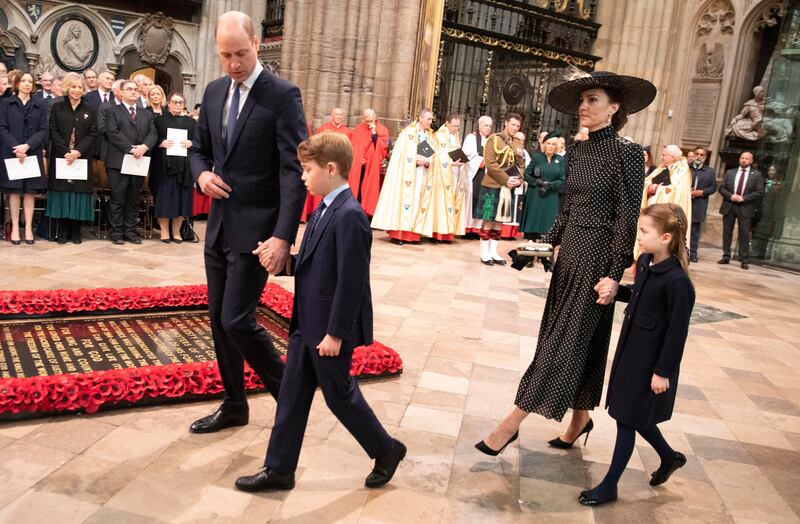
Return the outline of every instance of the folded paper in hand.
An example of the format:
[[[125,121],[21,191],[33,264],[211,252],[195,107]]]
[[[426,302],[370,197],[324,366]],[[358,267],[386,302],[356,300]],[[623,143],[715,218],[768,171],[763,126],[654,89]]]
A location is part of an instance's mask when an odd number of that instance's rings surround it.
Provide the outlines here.
[[[551,257],[553,254],[553,246],[549,244],[543,243],[528,242],[517,245],[517,251],[518,255],[532,257]]]
[[[88,180],[88,163],[86,159],[77,159],[68,165],[66,158],[56,158],[55,169],[56,179],[77,180]]]
[[[174,143],[172,147],[166,149],[165,154],[168,156],[181,156],[186,157],[188,150],[181,145],[180,142],[188,140],[188,132],[186,129],[172,128],[167,128],[167,140],[170,140]]]
[[[461,148],[448,152],[448,154],[453,161],[455,162],[459,161],[463,163],[468,163],[469,159]]]
[[[122,165],[120,171],[123,174],[146,177],[148,173],[150,162],[150,156],[143,156],[137,159],[131,154],[124,155]]]
[[[420,156],[427,158],[429,158],[434,155],[435,151],[428,142],[426,139],[418,144],[417,153]]]
[[[9,180],[19,180],[37,178],[41,176],[41,173],[37,157],[34,155],[26,156],[23,162],[21,164],[18,158],[12,158],[4,160]]]

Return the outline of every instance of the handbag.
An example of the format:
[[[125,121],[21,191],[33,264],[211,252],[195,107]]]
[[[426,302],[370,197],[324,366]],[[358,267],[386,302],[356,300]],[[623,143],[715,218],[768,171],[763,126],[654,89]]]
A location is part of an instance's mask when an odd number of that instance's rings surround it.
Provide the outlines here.
[[[500,189],[497,212],[495,219],[496,222],[506,223],[512,220],[512,205],[513,200],[510,188],[504,185]]]
[[[180,231],[180,236],[183,241],[196,243],[199,242],[199,237],[196,233],[193,228],[193,222],[190,218],[186,217],[181,226]]]

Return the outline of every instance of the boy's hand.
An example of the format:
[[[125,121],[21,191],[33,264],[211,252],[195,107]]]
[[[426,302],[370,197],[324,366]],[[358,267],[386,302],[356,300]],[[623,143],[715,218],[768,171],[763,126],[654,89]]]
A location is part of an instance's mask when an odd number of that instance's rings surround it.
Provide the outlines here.
[[[326,335],[322,341],[317,347],[320,356],[338,356],[340,352],[342,340],[338,338],[334,337],[330,335]]]
[[[669,379],[658,375],[654,373],[651,380],[651,389],[655,394],[659,394],[663,393],[669,389]]]

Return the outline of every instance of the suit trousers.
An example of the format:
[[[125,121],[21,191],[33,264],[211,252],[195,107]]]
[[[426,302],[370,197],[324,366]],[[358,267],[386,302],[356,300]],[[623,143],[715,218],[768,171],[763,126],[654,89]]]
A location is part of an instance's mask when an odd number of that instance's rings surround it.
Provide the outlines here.
[[[286,369],[265,462],[265,466],[281,474],[292,474],[296,469],[311,406],[317,386],[319,386],[328,407],[353,436],[372,459],[385,456],[392,450],[394,441],[385,430],[364,398],[355,380],[350,376],[353,348],[344,343],[339,355],[334,357],[321,357],[317,349],[304,345],[299,329],[290,336]]]
[[[249,253],[236,253],[225,247],[222,227],[214,245],[206,245],[204,253],[208,290],[208,305],[216,356],[225,392],[222,410],[231,413],[240,413],[248,411],[244,379],[244,362],[246,361],[259,377],[273,397],[277,399],[285,366],[268,333],[256,320],[255,311],[267,280],[266,270],[259,264],[258,257]]]
[[[723,215],[723,258],[730,259],[731,253],[731,246],[734,226],[738,221],[738,250],[741,263],[749,263],[749,250],[751,231],[751,217],[743,215],[740,207],[734,204],[726,215]]]
[[[703,222],[695,222],[691,222],[690,243],[690,257],[695,258],[697,257],[700,234]]]
[[[119,169],[107,168],[108,183],[111,189],[111,197],[109,205],[109,223],[112,239],[126,236],[135,235],[137,219],[137,208],[144,177],[132,175],[121,174]]]

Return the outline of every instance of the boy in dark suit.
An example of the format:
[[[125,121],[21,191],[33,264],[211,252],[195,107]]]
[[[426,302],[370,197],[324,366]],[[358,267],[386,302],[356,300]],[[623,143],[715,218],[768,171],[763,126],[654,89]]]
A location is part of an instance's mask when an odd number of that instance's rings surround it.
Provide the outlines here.
[[[303,169],[303,180],[311,194],[323,196],[323,200],[309,219],[299,254],[292,256],[287,269],[289,274],[295,274],[295,292],[286,367],[278,399],[277,412],[264,467],[255,474],[238,478],[235,486],[244,491],[284,490],[294,488],[294,475],[315,390],[319,386],[330,409],[376,463],[364,483],[369,488],[379,487],[389,482],[406,453],[406,446],[388,435],[365,400],[350,373],[353,350],[358,346],[372,343],[372,312],[369,270],[372,235],[368,219],[349,188],[348,178],[353,156],[351,144],[346,135],[325,132],[311,137],[300,144],[297,153]],[[255,250],[265,268],[270,264],[272,255],[268,250]]]

